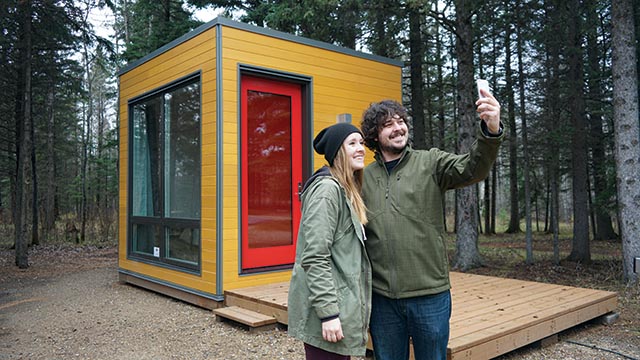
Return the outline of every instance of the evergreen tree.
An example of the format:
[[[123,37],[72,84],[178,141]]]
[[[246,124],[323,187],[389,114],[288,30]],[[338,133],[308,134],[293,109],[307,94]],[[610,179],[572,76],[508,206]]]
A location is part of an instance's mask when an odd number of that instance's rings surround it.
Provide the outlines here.
[[[458,132],[459,146],[458,153],[463,154],[469,152],[475,138],[476,126],[481,126],[476,123],[475,104],[475,84],[474,79],[473,54],[472,15],[475,10],[470,3],[464,0],[455,0],[456,22],[456,53],[458,76],[457,84],[459,124]],[[478,195],[475,187],[468,186],[456,190],[456,254],[453,268],[463,271],[482,265],[482,260],[478,247]]]
[[[128,62],[141,58],[202,24],[201,22],[192,18],[192,13],[186,9],[182,0],[138,0],[132,3],[125,0],[118,8],[119,18],[126,21],[119,24],[126,27],[126,31],[120,34],[120,38],[124,40],[126,49],[123,54],[123,58]]]
[[[585,108],[583,87],[584,81],[582,54],[582,31],[583,27],[582,14],[583,8],[579,0],[572,0],[565,4],[573,11],[569,12],[568,23],[568,42],[567,46],[568,52],[568,103],[572,127],[571,156],[573,204],[573,215],[574,219],[572,249],[568,259],[574,261],[587,262],[591,260],[589,240],[588,205],[587,162],[587,146]]]

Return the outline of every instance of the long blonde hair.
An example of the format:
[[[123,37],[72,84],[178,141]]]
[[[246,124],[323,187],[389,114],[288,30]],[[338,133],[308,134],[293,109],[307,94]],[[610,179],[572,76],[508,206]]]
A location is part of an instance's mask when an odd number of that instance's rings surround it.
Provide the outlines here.
[[[341,185],[344,189],[347,197],[356,213],[360,221],[363,225],[368,222],[367,215],[367,210],[360,192],[361,192],[363,180],[363,169],[353,171],[348,165],[348,158],[343,146],[341,146],[338,151],[334,160],[333,164],[330,168],[330,173]]]

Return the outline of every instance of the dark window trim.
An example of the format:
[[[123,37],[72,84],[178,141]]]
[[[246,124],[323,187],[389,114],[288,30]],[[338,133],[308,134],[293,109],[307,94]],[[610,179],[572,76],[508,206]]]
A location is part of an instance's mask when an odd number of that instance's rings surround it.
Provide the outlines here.
[[[199,70],[191,74],[184,76],[145,93],[129,99],[127,103],[127,120],[129,132],[128,141],[128,157],[127,162],[128,166],[127,183],[127,225],[126,242],[127,259],[196,275],[202,275],[202,214],[199,220],[167,218],[164,217],[164,170],[164,160],[159,163],[162,176],[159,186],[161,195],[160,202],[161,216],[157,217],[132,216],[133,184],[133,138],[132,134],[133,124],[133,106],[157,96],[161,98],[164,105],[163,95],[191,83],[197,83],[200,91],[200,141],[199,145],[200,165],[202,164],[202,84],[201,71]],[[163,257],[166,253],[166,225],[172,226],[193,228],[198,230],[200,237],[197,266]],[[161,257],[157,258],[153,256],[133,250],[133,224],[150,225],[156,225],[160,227],[161,235]],[[164,154],[164,121],[159,128],[161,136],[160,147],[160,153]],[[164,107],[161,105],[161,118],[164,119]],[[202,194],[202,188],[199,193]]]
[[[242,180],[244,175],[242,172],[242,154],[241,150],[242,142],[241,100],[242,95],[241,88],[241,82],[242,76],[251,76],[279,81],[283,81],[298,84],[302,86],[301,97],[301,101],[302,111],[301,115],[302,125],[302,173],[302,184],[312,175],[313,167],[313,150],[312,146],[313,132],[313,77],[305,75],[247,64],[239,63],[237,66],[237,113],[238,133],[237,137],[238,151],[238,181],[237,186],[238,204],[242,204]],[[239,276],[291,270],[294,264],[287,264],[242,270],[242,227],[241,225],[244,220],[242,216],[242,209],[239,205],[237,214],[238,220],[238,239],[237,270]]]

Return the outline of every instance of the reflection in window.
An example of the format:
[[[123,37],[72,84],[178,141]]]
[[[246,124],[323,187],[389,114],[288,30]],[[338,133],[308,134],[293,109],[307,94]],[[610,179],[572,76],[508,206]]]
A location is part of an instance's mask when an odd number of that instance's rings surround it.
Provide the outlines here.
[[[132,211],[134,216],[159,216],[160,206],[159,190],[160,182],[159,156],[160,134],[159,128],[161,111],[160,104],[160,99],[155,98],[133,107],[133,156]]]
[[[248,139],[247,172],[249,189],[247,222],[248,220],[248,248],[258,248],[289,245],[293,243],[292,193],[291,182],[286,180],[292,177],[291,150],[291,97],[282,95],[250,90],[247,94],[247,125],[249,133]]]
[[[198,263],[199,259],[200,234],[198,229],[184,228],[167,228],[167,246],[168,252],[167,257],[174,260],[190,263],[195,265]]]
[[[200,215],[200,192],[193,189],[200,189],[200,149],[199,145],[200,127],[200,98],[197,84],[192,84],[165,95],[165,182],[165,198],[167,202],[165,209],[165,216],[169,217],[198,219]]]
[[[150,256],[151,261],[167,262],[174,265],[194,269],[200,264],[200,236],[201,182],[200,134],[201,130],[200,85],[197,78],[185,81],[164,91],[160,91],[135,103],[130,107],[131,121],[131,236],[131,250],[134,255]],[[154,248],[158,248],[160,252],[157,258],[154,254]]]
[[[150,256],[154,256],[154,248],[160,248],[160,232],[157,226],[137,224],[133,224],[133,230],[132,228],[133,238],[133,248],[135,252],[143,253]]]

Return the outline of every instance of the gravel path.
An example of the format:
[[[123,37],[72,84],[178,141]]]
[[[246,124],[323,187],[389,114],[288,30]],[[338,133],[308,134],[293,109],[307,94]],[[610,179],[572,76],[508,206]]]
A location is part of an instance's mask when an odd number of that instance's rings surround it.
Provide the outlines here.
[[[13,276],[3,272],[8,268],[3,266],[2,284],[0,288],[0,359],[304,359],[303,348],[298,342],[288,337],[285,331],[279,329],[255,333],[224,323],[216,322],[211,311],[136,287],[118,282],[115,249],[95,250],[101,259],[90,268],[84,269],[80,261],[62,259],[68,263],[54,265],[50,276],[42,271],[45,264],[35,264],[27,271],[13,270]],[[34,280],[26,276],[32,268],[37,275]],[[62,267],[73,271],[65,274]],[[111,261],[103,261],[105,256]]]
[[[137,287],[118,283],[116,249],[89,247],[79,249],[69,248],[44,247],[32,251],[30,257],[33,266],[27,270],[17,270],[13,264],[13,251],[0,250],[0,359],[259,359],[304,359],[302,344],[288,337],[285,330],[279,329],[260,332],[251,332],[227,323],[216,322],[211,312]],[[590,325],[561,334],[559,342],[545,349],[528,348],[508,355],[502,359],[640,359],[640,342],[637,338],[638,329],[629,329],[629,338],[618,339],[608,326]],[[575,344],[567,341],[580,342],[618,351],[629,356],[627,358],[608,352]]]

